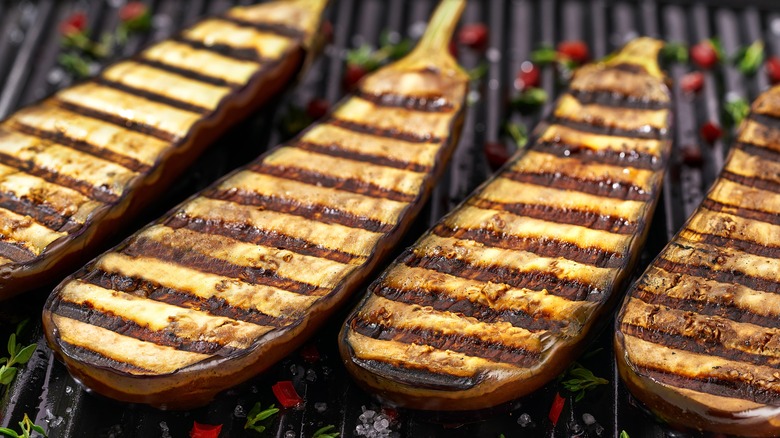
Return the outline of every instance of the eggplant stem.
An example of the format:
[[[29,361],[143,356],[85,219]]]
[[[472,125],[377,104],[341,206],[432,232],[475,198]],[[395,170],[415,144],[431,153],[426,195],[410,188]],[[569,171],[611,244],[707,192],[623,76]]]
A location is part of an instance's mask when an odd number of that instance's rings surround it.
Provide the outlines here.
[[[439,67],[451,68],[463,71],[449,52],[448,47],[465,6],[467,0],[441,0],[434,13],[424,34],[417,45],[411,53],[400,62],[406,66],[430,65],[435,64]]]
[[[660,68],[658,61],[659,54],[664,45],[664,42],[653,38],[645,37],[639,37],[627,43],[616,55],[604,63],[608,66],[613,66],[621,64],[631,64],[643,67],[649,74],[659,79],[663,79],[664,75]]]

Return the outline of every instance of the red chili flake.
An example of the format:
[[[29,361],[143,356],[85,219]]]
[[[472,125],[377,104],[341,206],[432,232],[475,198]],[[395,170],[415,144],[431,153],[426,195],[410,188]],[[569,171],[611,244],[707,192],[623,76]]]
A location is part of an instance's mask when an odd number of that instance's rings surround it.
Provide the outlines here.
[[[286,408],[290,408],[295,407],[301,404],[303,400],[298,394],[291,381],[280,381],[272,386],[272,391],[281,405]]]
[[[369,72],[363,67],[358,65],[352,64],[347,64],[343,80],[345,89],[350,90],[354,89],[359,81]]]
[[[517,89],[521,91],[529,88],[538,87],[540,84],[540,70],[537,66],[530,62],[523,62],[516,76],[514,84]]]
[[[203,424],[196,422],[194,422],[193,427],[189,434],[190,438],[218,438],[222,428],[221,424],[217,425]]]
[[[127,22],[132,21],[138,19],[142,17],[148,13],[148,7],[143,3],[139,1],[134,1],[128,3],[121,8],[119,12],[119,19],[123,22]]]
[[[585,42],[578,40],[573,40],[571,41],[564,41],[558,44],[557,51],[559,54],[580,64],[586,62],[589,58],[589,49]]]
[[[768,58],[765,66],[768,77],[771,83],[774,84],[780,83],[780,57],[774,56]]]
[[[316,120],[326,115],[330,107],[328,100],[316,98],[309,101],[307,105],[306,113],[312,118]]]
[[[71,14],[68,18],[61,23],[59,29],[61,34],[65,36],[72,36],[84,32],[86,28],[87,24],[87,15],[83,12],[76,12]]]
[[[488,30],[486,25],[482,23],[471,23],[463,26],[459,31],[457,37],[459,43],[473,49],[483,50],[487,47],[488,39]]]
[[[700,167],[703,163],[703,157],[701,149],[698,145],[686,145],[681,148],[683,162],[687,165],[693,167]]]
[[[717,123],[713,122],[707,122],[701,126],[700,133],[703,139],[707,142],[711,144],[720,138],[723,134],[722,128]]]
[[[318,350],[314,344],[306,344],[300,349],[299,353],[302,358],[307,362],[311,363],[315,363],[319,361],[321,357]]]
[[[549,412],[548,417],[554,427],[556,425],[559,419],[561,413],[565,404],[565,398],[561,397],[559,393],[556,394]]]
[[[396,423],[398,421],[399,415],[398,411],[396,409],[388,407],[382,407],[381,409],[381,413],[388,417],[392,423]]]
[[[495,170],[499,168],[508,161],[511,156],[507,147],[503,142],[497,141],[485,143],[483,147],[484,152],[491,169]]]
[[[689,93],[695,93],[699,91],[703,88],[704,80],[704,76],[702,72],[694,71],[686,74],[681,78],[680,83],[681,88],[684,92]]]
[[[716,65],[719,59],[718,52],[710,40],[704,40],[691,47],[690,52],[691,58],[695,64],[702,68],[707,69],[711,68]]]

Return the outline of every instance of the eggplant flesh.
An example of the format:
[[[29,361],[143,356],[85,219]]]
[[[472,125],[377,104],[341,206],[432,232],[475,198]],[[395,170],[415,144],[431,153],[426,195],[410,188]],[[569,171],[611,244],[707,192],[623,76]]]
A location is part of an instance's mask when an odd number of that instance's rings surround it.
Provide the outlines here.
[[[780,289],[780,215],[780,87],[775,87],[759,96],[741,127],[721,173],[696,211],[630,290],[616,321],[615,348],[619,372],[631,392],[666,422],[681,427],[745,436],[779,436],[780,432],[780,301],[777,294]]]
[[[230,9],[221,15],[202,20],[172,38],[150,46],[134,57],[109,66],[97,77],[67,88],[0,121],[0,300],[61,279],[95,255],[103,242],[123,228],[141,209],[157,198],[216,137],[279,93],[295,76],[313,47],[326,0],[290,0]]]
[[[76,378],[98,393],[123,401],[144,403],[163,408],[188,408],[205,404],[217,393],[256,375],[300,346],[346,299],[394,245],[422,207],[456,145],[463,119],[468,78],[445,49],[464,2],[445,0],[434,17],[433,36],[428,34],[409,56],[368,76],[321,122],[208,187],[66,279],[53,292],[45,306],[43,318],[48,342]]]
[[[417,409],[459,411],[487,409],[528,394],[558,376],[582,350],[593,327],[611,311],[643,242],[658,197],[669,152],[670,93],[656,61],[661,42],[644,38],[631,42],[610,61],[588,65],[576,71],[568,91],[560,99],[547,123],[537,128],[536,141],[425,234],[368,287],[366,296],[348,318],[340,334],[340,352],[349,372],[365,388],[398,405]]]

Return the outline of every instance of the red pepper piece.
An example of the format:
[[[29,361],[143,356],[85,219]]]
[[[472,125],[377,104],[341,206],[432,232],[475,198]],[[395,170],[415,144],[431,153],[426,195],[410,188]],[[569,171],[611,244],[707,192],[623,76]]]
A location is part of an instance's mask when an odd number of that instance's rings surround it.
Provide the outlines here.
[[[722,128],[716,123],[712,122],[707,122],[703,124],[700,130],[700,134],[705,141],[711,144],[720,138],[723,134]]]
[[[128,3],[121,8],[119,12],[119,19],[123,22],[127,22],[132,21],[138,19],[142,17],[148,13],[148,7],[143,3],[139,1],[134,1]]]
[[[286,408],[290,408],[298,406],[304,401],[298,394],[291,381],[280,381],[272,386],[272,391],[281,405]]]
[[[488,30],[485,24],[481,23],[472,23],[464,25],[459,31],[457,38],[459,43],[473,49],[482,50],[487,47],[488,39]]]
[[[702,68],[707,69],[711,68],[716,65],[719,60],[719,56],[717,50],[709,40],[704,40],[691,47],[690,52],[691,58],[695,64]]]
[[[509,160],[510,156],[511,156],[507,147],[503,142],[496,141],[494,142],[488,142],[483,145],[484,152],[491,169],[496,170]]]
[[[772,84],[780,83],[780,57],[773,56],[767,59],[765,68],[769,79]]]
[[[681,79],[680,84],[681,88],[684,92],[689,93],[695,93],[699,91],[703,88],[704,80],[704,75],[700,72],[696,71],[685,74]]]
[[[69,16],[66,20],[61,23],[59,28],[60,32],[63,36],[72,36],[84,32],[86,28],[87,22],[87,15],[83,12],[75,12]]]
[[[190,438],[218,438],[222,428],[222,424],[216,425],[205,424],[194,422],[193,427],[189,434]]]
[[[347,64],[343,79],[344,83],[344,88],[347,90],[351,90],[355,88],[357,84],[368,72],[364,67],[358,65],[352,64]]]
[[[586,62],[589,58],[589,49],[585,42],[578,40],[573,40],[571,41],[564,41],[558,44],[557,49],[558,53],[562,56],[572,60],[579,64]]]
[[[530,62],[524,62],[517,74],[514,85],[518,90],[522,91],[528,88],[538,87],[540,84],[540,70],[537,66]]]
[[[330,107],[328,100],[315,98],[308,102],[306,111],[309,116],[313,119],[318,119],[326,115]]]
[[[556,394],[549,412],[548,417],[554,427],[556,425],[559,419],[561,413],[565,404],[565,398],[561,397],[559,393]]]

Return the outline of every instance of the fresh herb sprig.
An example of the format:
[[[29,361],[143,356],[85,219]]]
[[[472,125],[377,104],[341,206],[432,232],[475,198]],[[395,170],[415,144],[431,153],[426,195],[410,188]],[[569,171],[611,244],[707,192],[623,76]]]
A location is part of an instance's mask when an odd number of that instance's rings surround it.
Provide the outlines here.
[[[37,344],[31,344],[23,347],[17,340],[19,335],[26,325],[29,320],[24,320],[18,324],[15,333],[10,334],[7,344],[7,351],[10,356],[0,358],[0,384],[7,385],[11,383],[15,377],[18,371],[17,365],[25,364],[29,361],[37,347]]]
[[[370,45],[364,44],[357,48],[348,51],[346,55],[347,63],[353,65],[363,68],[367,73],[375,70],[388,61],[398,59],[404,56],[410,52],[413,45],[412,41],[407,38],[398,40],[391,37],[392,34],[384,31],[380,37],[380,47],[376,50]]]
[[[262,409],[261,403],[257,402],[247,415],[247,419],[243,429],[252,430],[259,432],[263,432],[266,428],[268,424],[257,424],[264,422],[278,413],[281,409],[277,408],[272,403],[267,409]]]
[[[608,380],[595,376],[591,371],[577,362],[575,362],[567,371],[564,379],[562,382],[563,387],[569,391],[576,393],[575,401],[579,401],[583,399],[587,391],[602,385],[609,384]]]
[[[726,121],[732,126],[738,126],[750,112],[750,104],[743,98],[728,99],[724,104],[723,109],[726,115]]]
[[[335,432],[336,427],[333,425],[327,425],[315,431],[312,438],[337,438],[340,434],[339,432]]]
[[[762,40],[757,40],[748,46],[741,48],[734,57],[734,64],[744,75],[754,75],[760,68],[764,61],[764,44]]]
[[[18,432],[12,429],[8,428],[0,427],[0,435],[6,436],[14,438],[30,438],[33,432],[37,433],[44,437],[47,437],[47,433],[41,426],[37,425],[31,420],[27,414],[25,414],[23,419],[24,420],[18,423],[21,429],[21,432]]]

